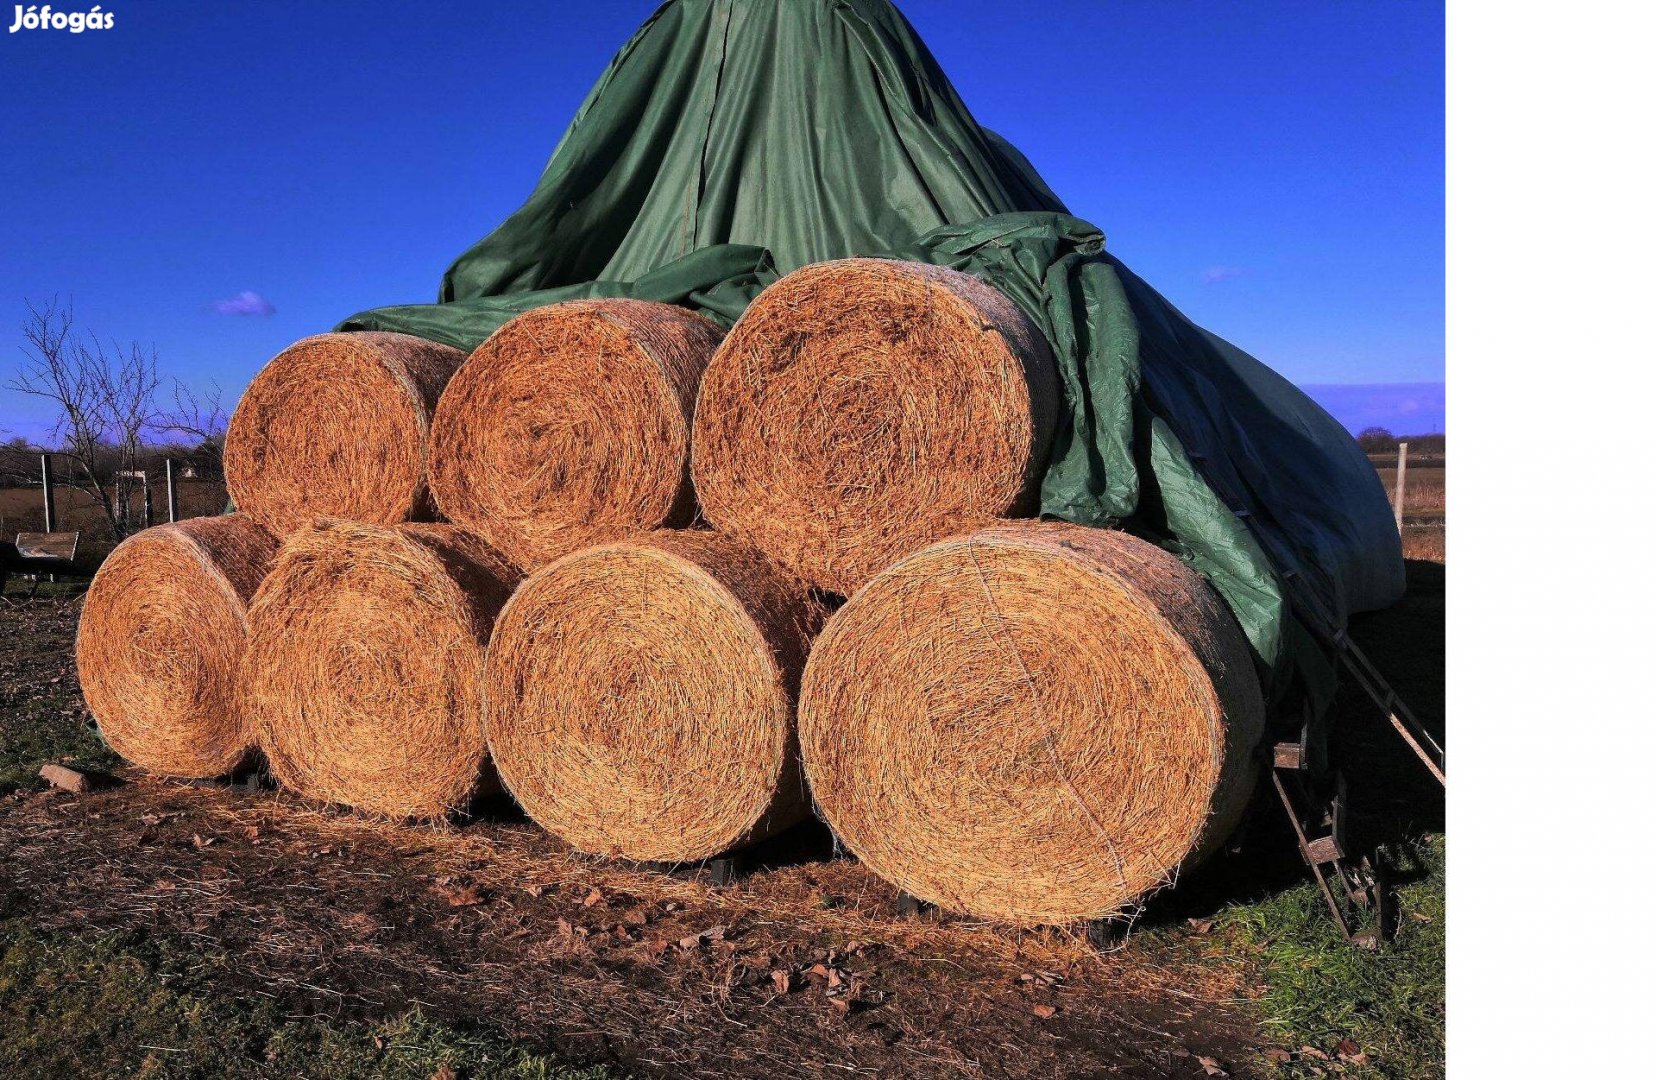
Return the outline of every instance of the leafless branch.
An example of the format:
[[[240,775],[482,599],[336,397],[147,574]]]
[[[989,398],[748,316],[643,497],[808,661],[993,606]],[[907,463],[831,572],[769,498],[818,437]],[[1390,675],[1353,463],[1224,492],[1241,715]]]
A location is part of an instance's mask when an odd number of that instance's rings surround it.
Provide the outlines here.
[[[91,496],[100,507],[116,541],[135,531],[131,502],[137,482],[131,474],[136,471],[147,433],[163,423],[156,409],[156,393],[160,383],[158,355],[134,342],[124,348],[75,331],[72,303],[61,304],[55,299],[42,304],[27,303],[28,315],[23,325],[24,360],[7,387],[21,394],[41,399],[52,405],[54,417],[50,444],[31,448],[67,458],[71,466],[60,481]]]
[[[222,390],[216,382],[210,383],[206,389],[198,393],[175,378],[172,389],[174,410],[161,418],[158,425],[158,431],[182,437],[194,443],[193,453],[207,459],[206,463],[215,471],[221,468],[223,442],[228,422],[228,414],[222,403]]]

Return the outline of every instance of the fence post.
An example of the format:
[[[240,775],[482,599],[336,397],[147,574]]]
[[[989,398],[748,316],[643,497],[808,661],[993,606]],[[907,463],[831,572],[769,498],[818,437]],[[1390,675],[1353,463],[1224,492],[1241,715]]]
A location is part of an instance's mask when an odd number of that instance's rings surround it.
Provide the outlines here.
[[[168,523],[175,523],[178,519],[178,505],[175,478],[175,466],[173,460],[169,458],[165,463],[167,507]]]
[[[1398,444],[1398,452],[1394,499],[1396,523],[1400,536],[1403,532],[1408,443],[1405,441]]]
[[[53,471],[50,453],[42,453],[41,460],[43,491],[44,515],[44,532],[55,532],[56,518]]]

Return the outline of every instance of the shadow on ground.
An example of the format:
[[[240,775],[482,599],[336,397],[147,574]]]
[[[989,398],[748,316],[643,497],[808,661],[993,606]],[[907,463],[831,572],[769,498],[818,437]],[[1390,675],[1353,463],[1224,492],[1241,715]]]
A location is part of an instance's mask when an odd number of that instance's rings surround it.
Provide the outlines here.
[[[1445,792],[1366,694],[1346,680],[1331,711],[1330,762],[1346,775],[1350,800],[1350,847],[1359,852],[1381,847],[1401,883],[1411,880],[1420,872],[1413,855],[1420,840],[1444,832]],[[1309,875],[1275,792],[1263,783],[1256,792],[1248,817],[1227,851],[1187,875],[1176,889],[1156,897],[1144,915],[1143,925],[1153,926],[1209,916],[1229,904],[1255,902],[1306,881]],[[1444,741],[1445,623],[1445,566],[1439,562],[1408,560],[1408,595],[1393,608],[1357,616],[1350,628],[1351,635],[1436,739]]]

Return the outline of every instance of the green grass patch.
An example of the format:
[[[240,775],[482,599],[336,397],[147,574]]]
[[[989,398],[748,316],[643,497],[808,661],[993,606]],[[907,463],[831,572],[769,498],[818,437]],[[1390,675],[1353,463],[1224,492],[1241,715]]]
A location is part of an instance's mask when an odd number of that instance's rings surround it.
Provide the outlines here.
[[[1445,1076],[1445,847],[1442,835],[1419,841],[1407,854],[1421,878],[1398,888],[1400,926],[1396,939],[1375,952],[1355,947],[1343,941],[1315,884],[1306,884],[1250,905],[1231,908],[1220,918],[1220,930],[1259,966],[1267,990],[1260,1000],[1272,1038],[1290,1050],[1309,1045],[1334,1057],[1336,1044],[1349,1038],[1368,1060],[1361,1064],[1305,1058],[1279,1066],[1282,1076],[1316,1076],[1315,1069],[1350,1077],[1425,1080]]]
[[[604,1068],[572,1068],[485,1028],[451,1026],[413,1012],[378,1023],[339,1022],[317,1017],[292,1018],[268,998],[240,1000],[214,988],[227,960],[138,935],[40,933],[12,919],[0,922],[0,1074],[13,1080],[33,1078],[138,1076],[150,1080],[250,1076],[427,1080],[447,1068],[462,1080],[486,1077],[514,1080],[609,1080],[620,1075]]]
[[[38,777],[39,768],[45,763],[57,763],[90,770],[110,770],[120,763],[120,759],[101,738],[94,724],[81,708],[72,688],[67,692],[49,693],[0,708],[0,796],[21,788],[44,786]]]

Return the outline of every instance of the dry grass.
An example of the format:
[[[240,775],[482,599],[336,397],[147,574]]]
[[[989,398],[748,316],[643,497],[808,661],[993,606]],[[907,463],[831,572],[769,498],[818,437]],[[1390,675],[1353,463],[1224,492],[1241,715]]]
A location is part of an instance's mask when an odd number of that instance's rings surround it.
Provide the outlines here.
[[[807,590],[750,549],[710,532],[660,532],[637,540],[581,551],[531,575],[502,612],[489,650],[486,691],[490,748],[501,778],[531,818],[582,851],[659,862],[695,862],[774,834],[808,815],[794,729],[794,701],[811,631]]]
[[[1115,915],[1170,881],[1181,866],[1210,850],[1237,824],[1257,772],[1251,753],[1263,728],[1263,703],[1246,645],[1234,622],[1199,576],[1173,556],[1127,535],[1055,523],[1008,523],[926,548],[880,574],[830,620],[812,652],[801,693],[800,738],[813,796],[834,832],[876,872],[915,895],[957,912],[1028,926]]]
[[[323,334],[304,339],[278,354],[252,381],[232,416],[225,441],[224,464],[229,491],[238,509],[283,537],[326,515],[388,526],[432,515],[427,485],[428,445],[431,417],[444,387],[466,356],[458,350],[399,333]]]
[[[1403,545],[1405,558],[1443,563],[1446,558],[1447,532],[1447,489],[1445,460],[1442,455],[1423,456],[1420,460],[1411,453],[1405,480]],[[1395,454],[1376,461],[1377,473],[1389,498],[1394,498],[1396,477]]]
[[[814,585],[847,595],[894,560],[934,540],[997,518],[1031,511],[1052,435],[1058,396],[1055,369],[1044,337],[1008,299],[972,277],[944,268],[875,260],[845,260],[803,268],[766,289],[727,336],[706,372],[696,412],[692,469],[703,512],[714,526],[745,539]]]
[[[1441,462],[1435,465],[1419,464],[1411,459],[1405,476],[1405,520],[1442,520],[1447,514],[1446,471]],[[1381,467],[1376,470],[1389,497],[1395,492],[1396,467]]]
[[[433,422],[431,487],[439,509],[450,520],[475,531],[524,567],[542,565],[587,544],[667,525],[688,525],[696,509],[689,476],[690,425],[701,375],[723,332],[706,318],[670,305],[621,298],[560,304],[528,311],[505,324],[473,353],[444,392]]]
[[[1403,539],[1404,555],[1406,559],[1427,561],[1441,564],[1446,562],[1447,532],[1445,524],[1427,525],[1405,524]]]
[[[278,780],[303,794],[394,818],[438,818],[466,804],[478,787],[485,758],[481,690],[483,651],[496,614],[516,581],[516,573],[478,538],[449,525],[408,525],[392,529],[325,518],[285,543],[248,613],[248,645],[240,677],[244,706],[258,721],[258,739]]]
[[[84,600],[77,645],[77,666],[85,697],[108,744],[126,759],[156,773],[181,777],[212,777],[230,772],[246,758],[253,745],[251,725],[238,706],[236,680],[246,638],[246,608],[276,552],[276,540],[242,514],[200,519],[145,530],[121,544],[100,568]]]

